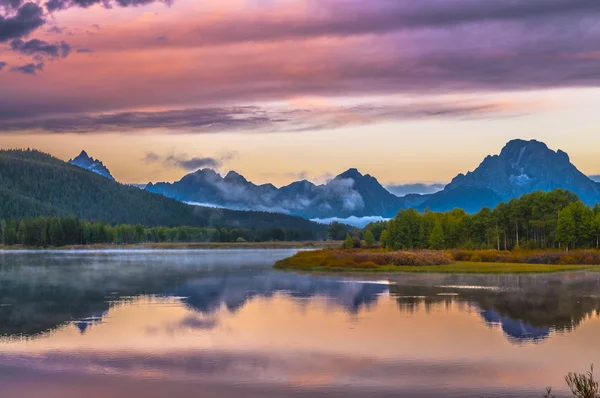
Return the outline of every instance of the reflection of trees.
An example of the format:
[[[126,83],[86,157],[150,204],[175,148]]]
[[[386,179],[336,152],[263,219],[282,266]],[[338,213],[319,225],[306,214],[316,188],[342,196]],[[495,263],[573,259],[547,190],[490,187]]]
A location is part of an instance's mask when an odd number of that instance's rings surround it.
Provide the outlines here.
[[[290,274],[271,271],[270,267],[275,262],[274,255],[280,258],[286,255],[263,251],[257,254],[247,253],[217,253],[207,258],[201,258],[194,254],[141,255],[38,255],[30,254],[9,258],[0,256],[0,336],[16,336],[31,337],[51,330],[59,326],[72,322],[83,332],[92,324],[99,322],[112,305],[130,297],[142,295],[164,295],[184,297],[190,308],[206,313],[211,313],[224,306],[233,311],[241,307],[250,299],[257,296],[270,297],[279,292],[298,298],[307,298],[319,295],[352,313],[375,302],[379,294],[387,291],[387,285],[342,282],[340,278]]]
[[[507,335],[515,340],[539,340],[547,337],[551,331],[568,332],[578,326],[590,315],[600,313],[600,275],[576,273],[559,275],[513,276],[500,277],[496,276],[460,276],[436,277],[435,283],[422,283],[414,281],[415,285],[409,286],[399,284],[390,286],[390,293],[397,298],[398,306],[401,311],[411,312],[422,305],[427,311],[431,306],[443,304],[448,305],[454,302],[473,305],[480,309],[482,318],[489,324],[500,324]],[[491,289],[469,288],[467,286],[476,287],[487,286]]]

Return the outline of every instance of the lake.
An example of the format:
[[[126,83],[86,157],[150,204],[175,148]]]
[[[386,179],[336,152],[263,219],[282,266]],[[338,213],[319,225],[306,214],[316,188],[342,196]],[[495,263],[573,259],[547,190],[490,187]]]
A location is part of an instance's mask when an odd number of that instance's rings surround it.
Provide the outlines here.
[[[540,397],[551,384],[559,395],[565,393],[563,376],[570,371],[584,372],[593,363],[600,364],[600,273],[576,273],[526,276],[428,275],[411,274],[346,276],[285,273],[272,270],[273,262],[293,254],[295,250],[199,250],[189,251],[1,252],[0,258],[0,397],[118,397],[399,397]]]

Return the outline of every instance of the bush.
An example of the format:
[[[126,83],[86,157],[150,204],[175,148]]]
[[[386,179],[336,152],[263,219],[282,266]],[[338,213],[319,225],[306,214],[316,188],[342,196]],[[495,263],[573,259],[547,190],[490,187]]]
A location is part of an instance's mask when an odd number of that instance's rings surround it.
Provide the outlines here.
[[[508,263],[542,264],[567,265],[581,264],[590,265],[600,265],[600,251],[596,250],[574,250],[570,251],[548,250],[527,250],[520,249],[512,251],[482,250],[477,251],[469,250],[450,250],[447,252],[453,260],[463,262]]]

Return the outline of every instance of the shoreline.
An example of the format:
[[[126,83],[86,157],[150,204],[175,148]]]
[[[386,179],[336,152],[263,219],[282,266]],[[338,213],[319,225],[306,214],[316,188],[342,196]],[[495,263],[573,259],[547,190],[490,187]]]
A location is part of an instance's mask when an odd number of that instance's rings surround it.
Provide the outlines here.
[[[92,251],[105,250],[181,250],[204,249],[292,249],[296,248],[301,249],[321,249],[341,246],[339,241],[308,241],[304,242],[296,241],[289,242],[245,242],[241,243],[235,242],[165,242],[157,243],[153,242],[134,244],[103,244],[81,245],[72,245],[57,247],[31,247],[20,245],[14,245],[10,246],[0,245],[0,252],[23,251],[70,251],[74,250],[83,251],[88,250]]]
[[[329,275],[342,274],[346,273],[352,275],[371,275],[376,274],[380,275],[391,274],[477,274],[481,275],[486,274],[494,275],[507,274],[544,274],[574,272],[600,272],[600,266],[578,265],[525,264],[517,263],[506,264],[500,263],[488,263],[459,262],[449,265],[405,266],[390,265],[372,269],[356,268],[329,268],[316,266],[312,267],[276,266],[273,268],[280,271]]]

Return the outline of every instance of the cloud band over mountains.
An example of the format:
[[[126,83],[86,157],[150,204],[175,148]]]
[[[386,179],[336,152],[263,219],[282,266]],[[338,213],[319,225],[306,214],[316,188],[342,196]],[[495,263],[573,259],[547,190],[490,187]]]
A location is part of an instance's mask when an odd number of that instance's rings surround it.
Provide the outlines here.
[[[0,74],[4,94],[0,100],[0,130],[14,132],[34,130],[69,132],[128,131],[165,127],[207,131],[224,126],[249,128],[273,124],[272,116],[259,113],[240,119],[221,107],[231,108],[304,97],[427,96],[449,93],[507,92],[568,87],[598,87],[600,83],[600,2],[596,0],[540,0],[518,1],[494,0],[375,0],[367,2],[355,0],[248,1],[244,8],[232,0],[198,2],[190,0],[50,0],[37,3],[18,0],[0,0],[0,41],[9,51]],[[88,28],[98,23],[96,10],[127,16],[91,33],[79,25],[45,31],[41,27],[61,23],[61,14],[66,10],[84,19]],[[154,5],[159,6],[148,20],[138,18]],[[431,114],[415,112],[412,117],[427,117]],[[146,111],[150,109],[177,109],[173,111]],[[181,127],[173,117],[182,116]],[[10,71],[22,72],[8,77]],[[37,95],[29,95],[34,87]],[[30,117],[33,121],[18,121]]]
[[[9,132],[30,132],[75,133],[80,134],[110,132],[146,132],[155,130],[176,133],[215,133],[236,131],[262,133],[311,131],[372,124],[390,121],[422,118],[459,119],[520,116],[512,109],[496,103],[469,104],[436,102],[431,103],[396,105],[365,105],[307,108],[273,108],[269,109],[256,106],[221,108],[189,109],[154,112],[127,112],[111,114],[89,115],[76,115],[59,118],[52,118],[35,120],[30,118],[0,118],[0,131]]]

